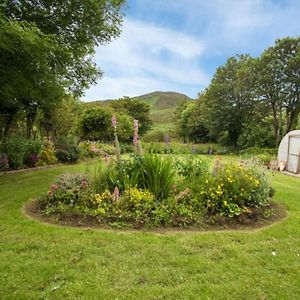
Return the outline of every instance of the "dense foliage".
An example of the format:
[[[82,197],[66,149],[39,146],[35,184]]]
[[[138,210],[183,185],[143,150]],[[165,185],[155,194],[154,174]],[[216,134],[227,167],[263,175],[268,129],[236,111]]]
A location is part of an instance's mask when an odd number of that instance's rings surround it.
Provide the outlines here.
[[[253,58],[248,55],[239,55],[229,58],[224,65],[218,68],[209,86],[200,94],[195,102],[184,104],[178,107],[176,114],[178,133],[184,141],[204,141],[208,140],[218,142],[222,144],[240,148],[246,148],[254,146],[265,147],[276,147],[286,133],[298,127],[300,108],[300,37],[291,38],[287,37],[276,41],[274,46],[268,48],[257,58]]]
[[[66,174],[58,178],[47,193],[43,194],[39,199],[38,204],[43,213],[48,215],[57,214],[64,216],[71,214],[87,215],[96,218],[100,223],[115,226],[176,226],[199,225],[203,223],[205,218],[212,216],[221,216],[229,218],[236,218],[242,215],[251,215],[253,209],[260,208],[265,209],[268,205],[272,190],[266,174],[259,168],[251,163],[242,165],[222,165],[218,160],[211,173],[205,160],[195,157],[196,156],[168,158],[152,154],[142,156],[135,155],[130,159],[100,163],[92,176],[79,174]]]
[[[111,141],[113,140],[114,134],[113,128],[111,122],[112,117],[116,113],[111,109],[100,107],[92,107],[87,109],[81,114],[78,125],[79,127],[81,137],[86,140],[96,140],[104,142]],[[117,133],[119,138],[121,142],[131,142],[133,135],[133,118],[125,113],[118,113],[117,118]]]
[[[8,158],[10,168],[24,167],[26,158],[21,152],[25,151],[21,141],[15,142],[19,137],[31,140],[49,140],[56,145],[59,139],[77,134],[77,124],[81,109],[77,98],[102,75],[101,71],[97,68],[93,59],[95,47],[109,42],[119,36],[123,16],[122,12],[125,0],[79,1],[75,0],[63,1],[42,0],[38,1],[6,0],[0,2],[0,141],[4,143],[4,153]],[[75,161],[77,155],[74,147],[68,147],[60,145],[55,151],[61,161]],[[19,158],[13,157],[12,153],[13,145],[15,145],[14,151]],[[33,159],[26,166],[35,164]]]

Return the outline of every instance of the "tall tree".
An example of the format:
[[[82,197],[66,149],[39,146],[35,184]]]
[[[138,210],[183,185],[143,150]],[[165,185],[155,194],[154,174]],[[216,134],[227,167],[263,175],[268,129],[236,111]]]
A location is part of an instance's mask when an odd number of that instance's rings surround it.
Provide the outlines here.
[[[54,53],[56,51],[60,51],[52,37],[47,36],[41,33],[39,29],[25,22],[21,23],[12,20],[8,20],[0,17],[0,107],[1,115],[4,125],[2,135],[7,135],[9,129],[16,116],[20,114],[21,111],[25,112],[27,128],[27,132],[30,136],[33,121],[36,115],[38,107],[42,105],[49,105],[61,97],[63,89],[58,82],[55,74],[51,72],[52,60],[50,53]]]
[[[205,92],[200,96],[203,103],[203,107],[205,119],[205,124],[209,131],[210,138],[215,138],[221,142],[228,145],[237,146],[238,139],[243,130],[244,124],[249,116],[249,112],[253,109],[253,93],[250,82],[251,80],[248,70],[249,66],[252,62],[252,58],[247,55],[241,55],[229,58],[225,64],[217,69],[217,71],[213,78],[211,83]]]
[[[3,135],[7,134],[9,127],[20,111],[24,111],[27,118],[28,134],[30,135],[32,124],[41,106],[51,105],[60,101],[63,93],[70,92],[77,96],[82,95],[84,89],[94,82],[101,76],[101,71],[96,67],[93,57],[95,46],[109,42],[120,34],[120,28],[122,20],[122,10],[125,0],[42,0],[0,0],[0,99],[1,122],[4,126]]]
[[[92,107],[85,110],[80,117],[79,122],[79,129],[81,132],[81,137],[84,139],[96,140],[105,141],[112,141],[113,139],[114,133],[112,125],[112,117],[115,113],[112,109],[100,107]],[[117,124],[117,129],[118,139],[123,142],[128,142],[132,141],[133,133],[133,119],[126,114],[122,113],[118,113],[116,118]]]
[[[205,126],[204,123],[203,110],[201,104],[201,100],[198,99],[197,101],[194,101],[183,103],[177,107],[175,114],[176,118],[175,117],[175,122],[177,126],[177,131],[180,137],[185,142],[191,141],[196,142],[205,142],[209,141],[208,130]]]
[[[276,140],[276,145],[278,145],[283,135],[295,128],[298,118],[300,110],[300,38],[288,38],[277,40],[274,46],[267,49],[262,54],[256,61],[254,71],[256,93],[258,98],[263,101],[271,113],[274,133]]]
[[[121,112],[125,112],[133,118],[139,120],[139,134],[142,135],[144,134],[151,129],[152,123],[152,121],[150,117],[150,106],[146,103],[137,99],[127,97],[123,97],[123,98],[116,100],[112,101],[111,106],[114,110]]]
[[[93,57],[95,46],[101,45],[109,42],[120,34],[120,26],[122,22],[122,8],[125,4],[125,0],[38,0],[5,0],[4,12],[8,19],[17,21],[21,23],[26,22],[35,26],[44,34],[55,38],[60,47],[61,51],[54,56],[58,64],[56,70],[57,74],[65,85],[71,92],[79,94],[99,77],[102,73],[96,68]]]

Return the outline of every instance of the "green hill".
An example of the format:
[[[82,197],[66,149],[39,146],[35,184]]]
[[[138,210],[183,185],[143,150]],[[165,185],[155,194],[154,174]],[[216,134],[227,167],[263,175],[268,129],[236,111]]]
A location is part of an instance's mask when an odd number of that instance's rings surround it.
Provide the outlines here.
[[[180,93],[172,92],[161,92],[158,91],[135,97],[134,98],[145,102],[150,105],[150,114],[153,121],[153,130],[157,129],[165,131],[173,128],[173,114],[175,110],[177,105],[182,101],[186,100],[190,101],[192,99],[185,95]],[[103,106],[107,106],[113,100],[98,100],[100,101],[88,102],[89,105],[99,104]]]

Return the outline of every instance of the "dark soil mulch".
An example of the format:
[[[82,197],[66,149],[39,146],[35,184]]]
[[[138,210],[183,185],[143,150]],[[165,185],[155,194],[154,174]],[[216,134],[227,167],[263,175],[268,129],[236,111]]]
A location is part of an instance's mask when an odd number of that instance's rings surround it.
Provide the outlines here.
[[[248,230],[260,228],[270,225],[287,217],[287,213],[284,207],[275,202],[272,201],[268,207],[262,208],[253,208],[251,213],[243,214],[237,217],[232,218],[219,216],[208,216],[203,219],[203,223],[197,227],[193,226],[181,227],[162,227],[158,228],[136,227],[134,225],[130,228],[127,227],[121,230],[142,230],[150,230],[155,232],[164,233],[178,231],[203,231],[230,230]],[[45,223],[53,224],[63,226],[81,227],[88,229],[96,228],[99,229],[107,229],[114,230],[114,228],[108,225],[99,223],[96,217],[72,213],[62,215],[60,214],[54,214],[47,216],[43,215],[41,210],[38,208],[37,201],[35,200],[29,202],[25,205],[23,210],[26,215]]]

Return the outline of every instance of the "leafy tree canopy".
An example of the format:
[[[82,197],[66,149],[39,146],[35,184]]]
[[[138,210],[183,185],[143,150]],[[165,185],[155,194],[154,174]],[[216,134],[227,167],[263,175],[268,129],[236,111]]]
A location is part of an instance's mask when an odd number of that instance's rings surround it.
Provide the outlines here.
[[[112,115],[114,114],[113,110],[101,107],[93,107],[84,111],[81,116],[79,122],[79,127],[81,134],[82,138],[87,139],[93,140],[108,141],[112,141],[113,139]],[[125,142],[131,142],[133,135],[133,119],[129,115],[122,113],[117,113],[117,132],[119,140]]]
[[[120,99],[112,101],[111,106],[115,110],[120,112],[124,112],[131,116],[134,119],[139,120],[139,134],[142,135],[144,134],[151,129],[152,124],[152,120],[150,118],[150,106],[146,103],[137,99],[133,99],[128,97],[125,97]]]
[[[13,121],[20,116],[20,112],[25,112],[29,134],[34,120],[39,110],[48,110],[61,101],[63,93],[70,92],[76,97],[82,95],[85,88],[92,84],[101,76],[101,71],[96,67],[93,57],[95,46],[107,43],[119,35],[122,21],[122,9],[126,0],[45,0],[0,0],[0,111],[1,123],[4,129],[0,134],[6,136]]]

